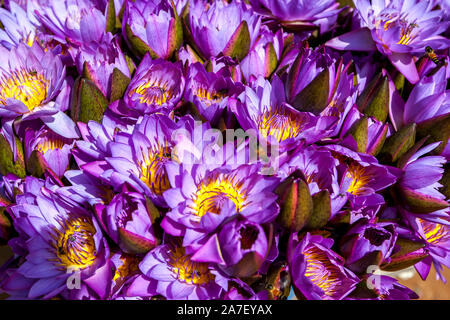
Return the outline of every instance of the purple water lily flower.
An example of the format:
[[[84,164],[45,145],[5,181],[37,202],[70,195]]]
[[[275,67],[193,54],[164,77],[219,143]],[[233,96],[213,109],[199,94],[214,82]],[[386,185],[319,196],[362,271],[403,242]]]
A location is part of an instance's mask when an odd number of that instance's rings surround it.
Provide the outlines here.
[[[445,84],[449,77],[449,71],[442,68],[433,75],[423,77],[412,90],[406,103],[400,98],[398,91],[393,91],[392,95],[394,100],[390,108],[391,121],[396,129],[412,123],[416,123],[420,125],[425,125],[433,127],[440,126],[439,121],[445,120],[450,113],[449,90],[446,90]],[[450,159],[450,145],[443,134],[440,138],[442,144],[434,152]]]
[[[63,44],[69,42],[70,45],[79,46],[84,43],[95,42],[110,42],[112,38],[111,34],[106,32],[106,14],[93,5],[92,1],[84,0],[64,0],[60,1],[51,1],[45,4],[36,5],[35,12],[36,16],[43,26],[49,30],[53,35],[55,40]]]
[[[363,0],[355,2],[356,11],[360,19],[361,27],[327,42],[328,46],[341,50],[371,51],[376,50],[387,56],[394,66],[413,84],[419,82],[419,77],[412,54],[425,52],[425,47],[430,46],[434,49],[444,49],[449,47],[450,41],[441,35],[448,27],[450,22],[441,20],[443,11],[435,8],[432,1],[420,1],[416,0],[408,1],[403,0],[385,1],[375,1]]]
[[[436,279],[440,278],[446,284],[446,280],[443,275],[443,265],[450,269],[450,252],[449,248],[450,242],[450,221],[448,218],[444,224],[437,223],[425,220],[419,217],[415,218],[409,216],[408,219],[412,228],[421,239],[425,240],[426,244],[424,250],[430,255],[415,265],[415,268],[423,280],[427,278],[430,271],[431,265],[434,265],[436,272]]]
[[[95,121],[90,121],[87,123],[78,122],[78,126],[82,139],[75,141],[75,146],[72,150],[72,154],[78,166],[81,170],[68,170],[64,173],[64,177],[72,184],[66,189],[71,193],[74,200],[84,205],[94,205],[99,203],[104,204],[110,202],[114,195],[110,180],[105,180],[99,179],[99,175],[105,171],[111,168],[105,160],[106,157],[111,157],[111,151],[108,146],[109,143],[114,141],[116,134],[120,132],[131,133],[135,125],[135,120],[131,120],[124,117],[120,118],[113,112],[107,109],[103,117],[101,124]]]
[[[380,277],[380,283],[379,287],[375,287],[375,289],[379,295],[379,299],[388,300],[401,300],[418,299],[419,297],[415,292],[399,283],[397,279],[382,275]]]
[[[369,222],[365,219],[361,219],[347,232],[341,240],[340,251],[343,255],[345,259],[345,266],[357,273],[366,272],[368,267],[376,261],[378,260],[378,263],[389,262],[388,259],[394,249],[394,245],[397,238],[397,234],[395,231],[395,225],[391,223],[385,223],[381,222],[377,223]],[[379,257],[375,258],[377,254]]]
[[[244,220],[234,220],[234,221],[227,223],[218,234],[219,244],[222,250],[224,260],[227,266],[232,266],[237,264],[243,257],[249,253],[254,253],[261,262],[262,263],[268,251],[268,241],[263,228],[259,225],[253,222]]]
[[[339,160],[341,164],[338,168],[338,172],[340,176],[340,189],[341,201],[345,202],[348,198],[352,211],[352,215],[351,224],[358,219],[365,213],[358,210],[368,207],[374,207],[379,208],[379,206],[385,203],[383,196],[376,193],[394,184],[397,180],[398,171],[379,164],[375,157],[352,151],[342,146],[334,145],[325,146],[332,152],[333,156]],[[374,214],[376,211],[364,212]]]
[[[78,72],[82,75],[85,64],[90,78],[97,86],[101,91],[105,97],[109,99],[111,95],[111,89],[113,73],[114,69],[116,68],[122,72],[126,77],[131,78],[131,73],[124,55],[120,48],[117,38],[109,43],[101,43],[93,42],[84,44],[78,48],[72,48],[69,50],[75,62]]]
[[[268,27],[263,26],[260,31],[259,35],[254,44],[250,49],[248,55],[240,62],[240,69],[246,81],[251,82],[255,80],[260,76],[267,78],[270,76],[277,66],[280,60],[284,45],[284,38],[283,31],[279,30],[274,34]]]
[[[78,121],[78,126],[82,139],[76,141],[76,148],[72,151],[79,168],[87,163],[92,162],[104,161],[105,157],[112,155],[108,147],[108,143],[114,141],[115,135],[120,132],[130,133],[133,131],[136,121],[124,117],[120,117],[108,109],[107,109],[103,117],[101,124],[95,121],[90,121],[86,124]]]
[[[357,276],[351,271],[344,267],[344,259],[331,250],[334,240],[321,237],[320,235],[312,235],[308,232],[301,241],[292,250],[289,260],[289,267],[291,274],[294,287],[297,295],[302,296],[309,300],[339,300],[344,298],[354,290],[359,280]]]
[[[138,256],[124,253],[120,251],[115,253],[111,256],[111,260],[115,267],[115,271],[114,275],[112,279],[113,284],[111,288],[111,299],[118,300],[122,299],[127,300],[125,299],[140,298],[138,297],[128,297],[126,293],[130,285],[135,278],[141,274],[139,270],[139,264],[142,259]]]
[[[22,179],[13,174],[10,173],[2,177],[2,181],[3,191],[7,199],[12,203],[16,203],[16,195],[26,193],[24,192],[36,193],[44,186],[49,189],[54,190],[54,184],[49,179],[45,180],[40,179],[30,176],[28,176]]]
[[[169,1],[140,0],[138,1],[127,1],[123,17],[123,34],[127,34],[127,28],[129,28],[132,34],[146,44],[150,50],[151,56],[155,58],[169,59],[182,42],[177,38],[181,38],[181,25],[178,26],[179,22],[178,17],[175,17]],[[132,48],[132,43],[127,43]],[[126,41],[130,41],[126,36]]]
[[[327,68],[330,73],[330,78],[335,78],[335,68],[330,68],[337,60],[335,56],[330,55],[330,52],[324,48],[317,49],[313,50],[313,49],[301,46],[301,44],[297,44],[298,50],[293,50],[296,55],[291,59],[291,63],[287,66],[291,75],[286,79],[285,86],[285,90],[288,101],[292,103],[297,95],[316,77]],[[329,97],[331,92],[327,92]]]
[[[131,285],[128,294],[132,293],[139,296],[160,295],[170,300],[175,299],[179,300],[184,299],[193,300],[216,299],[220,298],[224,292],[228,290],[228,279],[223,276],[212,264],[191,261],[191,256],[185,253],[185,249],[181,245],[180,241],[174,240],[167,244],[161,245],[154,249],[146,255],[138,267],[145,276],[137,278]]]
[[[228,104],[230,97],[235,97],[243,91],[243,86],[239,83],[235,83],[224,71],[215,73],[206,71],[203,65],[199,63],[190,64],[187,78],[186,89],[184,95],[184,100],[192,102],[198,109],[201,114],[209,121],[214,122]]]
[[[330,126],[330,122],[334,122],[334,118],[327,117],[319,118],[311,113],[298,111],[288,104],[285,97],[283,84],[279,78],[274,76],[272,82],[267,81],[263,77],[259,77],[252,87],[246,87],[245,91],[239,97],[244,106],[237,105],[233,111],[235,113],[240,124],[244,130],[254,129],[260,139],[272,146],[279,146],[281,152],[297,147],[302,139],[309,144],[317,141],[326,136],[330,132],[326,129]]]
[[[183,96],[185,81],[180,62],[175,64],[161,59],[152,60],[148,53],[140,63],[129,85],[124,97],[125,106],[127,109],[123,114],[127,116],[131,114],[141,115],[145,113],[162,112],[170,112]]]
[[[395,95],[395,103],[392,103],[390,113],[394,127],[398,129],[406,125],[413,123],[421,123],[427,120],[431,120],[440,116],[450,113],[449,93],[446,90],[446,72],[445,68],[441,68],[438,72],[431,76],[425,76],[415,85],[410,94],[406,103],[402,99]]]
[[[302,48],[290,67],[285,84],[285,90],[288,103],[295,107],[297,110],[311,112],[329,124],[329,130],[328,137],[334,137],[338,134],[348,113],[355,104],[358,93],[354,84],[353,73],[348,72],[351,62],[344,64],[344,59],[322,47],[314,50],[307,48]],[[327,97],[320,105],[312,108],[309,101],[305,102],[301,97],[303,90],[315,79],[326,71],[329,79],[329,84],[324,86],[322,94]]]
[[[25,156],[28,160],[32,152],[35,150],[41,153],[46,161],[49,167],[58,177],[62,177],[68,167],[71,154],[71,150],[73,147],[74,143],[73,139],[65,138],[55,133],[44,126],[37,130],[29,128],[26,129],[24,138]]]
[[[358,300],[403,300],[418,299],[419,297],[415,292],[399,283],[397,279],[387,276],[383,275],[374,275],[368,277],[365,281],[371,286],[371,290],[368,292],[364,292],[360,290],[356,290],[347,296],[346,300],[351,300],[355,299]]]
[[[172,138],[172,134],[183,125],[182,121],[178,124],[174,123],[169,117],[158,114],[148,116],[144,116],[141,120],[135,127],[131,134],[123,132],[116,134],[114,141],[107,144],[112,156],[105,158],[106,162],[102,164],[94,163],[89,163],[82,166],[82,170],[87,170],[96,176],[101,178],[110,183],[118,190],[126,181],[137,190],[149,197],[159,205],[166,205],[162,194],[171,187],[166,169],[165,164],[177,158],[174,149],[175,143]]]
[[[242,29],[248,34],[250,42],[248,46],[252,47],[258,36],[261,24],[261,18],[257,15],[242,1],[234,1],[230,3],[223,1],[215,1],[210,5],[201,0],[190,2],[189,11],[189,21],[193,39],[201,54],[206,58],[215,57],[222,53],[226,55],[231,51]]]
[[[72,192],[78,195],[90,204],[105,203],[109,203],[113,197],[112,193],[114,187],[117,192],[127,180],[131,173],[127,171],[125,175],[120,174],[108,163],[107,158],[111,158],[113,154],[110,147],[110,143],[119,143],[119,147],[124,144],[129,148],[128,141],[132,132],[136,126],[136,120],[123,117],[119,117],[114,113],[107,109],[105,113],[101,124],[94,121],[90,121],[86,124],[79,122],[78,124],[83,140],[76,140],[76,148],[73,149],[72,153],[78,165],[83,170],[70,170],[65,173],[65,176],[71,183]],[[139,122],[158,123],[158,115],[154,116],[149,116],[155,118],[154,122],[143,119]],[[166,122],[172,125],[176,125],[170,119],[166,118],[161,123]],[[126,155],[126,159],[133,163],[133,159]],[[162,141],[171,135],[164,137],[158,134]],[[134,183],[134,187],[139,189],[139,184]],[[140,168],[139,163],[134,164]],[[138,174],[136,180],[142,175]],[[151,190],[149,190],[147,195],[151,194]],[[151,135],[156,139],[153,143],[157,140],[156,136]],[[84,203],[81,199],[79,203]],[[151,130],[151,128],[142,130]],[[122,168],[119,172],[123,172]],[[142,128],[145,128],[145,123]]]
[[[9,10],[0,7],[0,21],[4,27],[4,29],[0,29],[0,43],[5,47],[9,49],[16,46],[20,43],[25,43],[31,46],[35,40],[37,33],[37,26],[39,25],[32,15],[30,16],[26,10],[25,10],[15,2],[11,2],[9,6]]]
[[[55,40],[53,35],[43,28],[35,13],[42,5],[39,0],[30,0],[22,4],[17,1],[11,1],[11,5],[5,5],[5,7],[9,7],[9,11],[2,8],[0,8],[0,21],[4,27],[0,31],[0,43],[5,47],[9,49],[16,47],[19,43],[23,43],[31,47],[35,42],[46,50],[51,50],[55,55],[59,55],[60,59],[66,64],[72,63],[71,57],[68,55],[66,43],[61,43]]]
[[[264,230],[259,224],[243,219],[238,218],[226,223],[219,232],[210,237],[206,243],[194,253],[191,259],[194,261],[217,263],[222,270],[231,275],[249,276],[258,270],[268,253],[269,246],[266,234]]]
[[[373,155],[378,152],[379,152],[386,138],[390,136],[392,131],[388,123],[379,122],[375,117],[367,117],[367,121],[363,119],[364,115],[359,110],[355,104],[350,110],[342,126],[342,129],[340,135],[342,138],[340,144],[356,152],[364,152],[368,154]],[[363,143],[360,143],[364,137],[357,137],[352,134],[351,130],[355,124],[359,124],[359,121],[366,121],[367,125],[367,136]],[[356,138],[360,139],[359,142],[359,146]]]
[[[11,206],[14,224],[24,239],[23,247],[27,252],[24,260],[9,279],[3,285],[3,290],[14,292],[18,283],[26,284],[27,297],[31,299],[40,298],[51,298],[59,294],[75,297],[79,296],[80,290],[76,292],[69,292],[70,276],[77,272],[85,290],[93,292],[100,299],[104,298],[111,283],[111,268],[108,260],[109,250],[100,228],[91,214],[70,199],[59,195],[45,187],[32,189],[16,197],[17,204]]]
[[[337,168],[340,162],[332,156],[330,150],[312,145],[307,147],[302,147],[294,151],[292,156],[284,163],[280,167],[277,173],[278,176],[285,179],[297,169],[301,170],[307,181],[311,196],[323,190],[328,190],[331,197],[331,218],[341,209],[344,204],[341,200]]]
[[[107,233],[119,246],[125,253],[140,253],[148,251],[158,244],[158,240],[153,229],[148,210],[146,206],[146,200],[144,196],[125,186],[123,191],[115,196],[107,205],[99,204],[95,205],[95,210],[101,224]]]
[[[68,107],[68,103],[70,88],[65,80],[65,68],[62,64],[61,60],[50,51],[45,52],[38,44],[34,44],[30,47],[24,44],[20,44],[10,51],[0,46],[0,54],[4,57],[0,62],[0,118],[13,120],[21,115],[22,121],[39,118],[51,129],[65,138],[78,138],[74,123],[64,112]]]
[[[179,165],[173,163],[166,165],[171,188],[164,192],[164,197],[171,210],[166,215],[161,224],[162,228],[168,233],[177,236],[184,236],[184,246],[188,249],[194,251],[201,245],[200,241],[209,233],[215,231],[220,224],[237,213],[256,223],[265,223],[273,220],[279,212],[279,208],[276,202],[277,197],[273,192],[278,179],[274,177],[269,177],[259,174],[262,165],[240,165],[234,169],[221,166],[217,164],[215,169],[205,164]]]
[[[424,219],[440,223],[445,222],[448,218],[450,213],[448,202],[443,194],[438,190],[443,186],[439,183],[444,172],[443,165],[447,162],[445,158],[441,156],[423,156],[436,148],[441,142],[437,142],[428,145],[420,149],[410,157],[403,167],[403,174],[399,180],[398,187],[400,205],[406,209],[409,215],[417,216],[418,215]]]
[[[262,15],[280,22],[285,27],[291,30],[304,31],[314,30],[315,28],[320,27],[320,32],[323,33],[327,31],[326,25],[327,26],[336,22],[338,13],[340,12],[339,3],[334,0],[322,0],[313,2],[302,0],[290,0],[281,2],[276,0],[250,0],[250,3],[255,11]]]

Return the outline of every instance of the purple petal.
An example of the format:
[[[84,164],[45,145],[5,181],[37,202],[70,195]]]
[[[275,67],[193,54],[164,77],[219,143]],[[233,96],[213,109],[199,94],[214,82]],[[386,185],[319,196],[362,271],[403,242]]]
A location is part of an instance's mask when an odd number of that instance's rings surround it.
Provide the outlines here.
[[[78,134],[76,126],[72,119],[63,112],[60,111],[52,115],[48,115],[40,117],[43,122],[52,130],[56,133],[66,138],[79,138],[79,134]]]
[[[220,248],[219,242],[217,234],[214,234],[201,248],[197,250],[197,251],[191,258],[191,260],[196,261],[216,263],[221,264],[225,264]]]
[[[338,50],[343,50],[366,51],[374,51],[377,49],[375,43],[372,38],[370,30],[366,28],[362,28],[347,33],[330,40],[325,45]]]
[[[391,62],[405,77],[409,82],[413,84],[417,83],[420,79],[415,63],[411,54],[407,53],[395,53],[395,52],[388,56],[388,57]]]

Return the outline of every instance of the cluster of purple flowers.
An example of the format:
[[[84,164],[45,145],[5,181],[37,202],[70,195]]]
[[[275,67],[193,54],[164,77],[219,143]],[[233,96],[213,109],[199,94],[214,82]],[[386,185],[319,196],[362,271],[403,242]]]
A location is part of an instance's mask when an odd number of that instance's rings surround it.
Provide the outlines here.
[[[446,0],[230,0],[8,0],[0,7],[0,244],[8,244],[13,254],[0,269],[0,291],[15,299],[286,299],[294,295],[299,299],[417,299],[418,295],[386,273],[414,267],[425,281],[432,265],[443,282],[442,267],[450,267],[449,165],[450,151],[449,46],[450,6]]]

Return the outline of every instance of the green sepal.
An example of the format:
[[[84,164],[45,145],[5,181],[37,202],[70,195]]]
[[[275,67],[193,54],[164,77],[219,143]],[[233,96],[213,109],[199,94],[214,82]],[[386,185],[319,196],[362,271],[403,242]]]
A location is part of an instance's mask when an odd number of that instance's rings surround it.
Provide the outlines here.
[[[316,115],[320,114],[328,105],[329,79],[329,74],[328,67],[320,73],[293,99],[292,106],[300,111],[313,113]]]
[[[383,123],[385,122],[389,113],[389,80],[387,76],[382,77],[380,73],[376,78],[372,80],[357,100],[357,104],[361,112],[367,116],[371,116],[375,118],[379,121]]]
[[[112,102],[121,99],[124,95],[129,84],[131,80],[131,79],[121,72],[118,68],[114,68],[112,76],[111,85],[111,91],[110,102]]]
[[[4,176],[10,173],[14,174],[20,178],[24,178],[26,175],[25,164],[25,160],[24,155],[23,146],[18,137],[14,135],[16,145],[17,153],[16,161],[14,161],[14,156],[13,152],[9,143],[4,136],[0,134],[0,174]]]
[[[411,148],[414,146],[416,134],[416,125],[417,124],[413,123],[409,125],[402,128],[388,138],[387,138],[381,151],[379,155],[380,160],[387,162],[394,163]]]
[[[331,216],[331,202],[330,195],[328,190],[322,190],[312,196],[313,204],[313,210],[311,215],[306,225],[306,229],[317,229],[321,228],[326,225]]]
[[[250,35],[247,22],[243,20],[231,37],[229,41],[223,51],[223,54],[237,60],[237,61],[241,61],[248,53],[250,48]]]
[[[71,117],[75,122],[80,121],[86,123],[91,120],[101,122],[104,113],[108,105],[108,102],[106,98],[97,86],[90,80],[80,77],[75,81],[71,102],[72,107],[71,110]]]

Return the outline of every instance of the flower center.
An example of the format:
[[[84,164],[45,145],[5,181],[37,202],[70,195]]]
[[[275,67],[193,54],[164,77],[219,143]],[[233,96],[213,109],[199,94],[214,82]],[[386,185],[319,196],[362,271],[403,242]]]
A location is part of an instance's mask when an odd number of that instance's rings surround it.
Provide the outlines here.
[[[377,24],[378,26],[382,25],[385,32],[386,31],[395,26],[399,26],[400,30],[400,38],[397,44],[408,45],[415,37],[416,39],[417,34],[413,35],[413,30],[418,27],[417,23],[407,21],[407,19],[401,17],[397,14],[381,14],[381,20],[379,20]]]
[[[212,104],[216,104],[221,102],[226,96],[223,92],[219,91],[219,92],[214,91],[216,90],[207,90],[206,88],[200,87],[198,89],[194,91],[194,95],[195,95],[209,108]]]
[[[214,275],[210,273],[207,263],[195,262],[190,260],[190,256],[186,255],[183,247],[179,246],[172,246],[170,252],[170,256],[169,263],[172,272],[176,275],[177,279],[188,284],[201,285],[207,284],[214,279]]]
[[[0,104],[6,105],[8,99],[14,99],[22,102],[31,111],[35,108],[41,105],[41,104],[46,98],[49,84],[45,76],[35,71],[28,71],[23,69],[21,70],[12,72],[9,77],[3,76],[0,79]]]
[[[295,138],[300,132],[306,123],[307,120],[303,114],[297,114],[285,108],[275,108],[271,110],[266,110],[261,114],[258,117],[256,121],[258,128],[259,132],[266,138],[269,136],[273,136],[279,143],[287,139],[291,138]]]
[[[418,35],[412,35],[412,31],[418,26],[416,23],[411,23],[403,22],[401,27],[400,36],[400,40],[396,43],[400,44],[407,45]]]
[[[62,149],[64,145],[70,143],[69,141],[64,141],[68,139],[65,139],[57,135],[50,131],[46,131],[45,134],[36,146],[36,150],[37,150],[43,154],[50,150],[61,149]]]
[[[448,231],[448,227],[444,225],[436,223],[429,222],[425,220],[419,218],[419,222],[420,222],[423,228],[424,234],[428,243],[436,245],[442,242],[444,242],[450,240],[450,234]]]
[[[65,222],[64,231],[59,232],[56,244],[57,254],[61,265],[67,268],[74,268],[81,269],[90,266],[96,258],[95,242],[93,237],[96,231],[91,221],[87,218],[81,217],[83,218],[76,218]]]
[[[208,212],[219,214],[222,207],[227,200],[231,199],[236,206],[236,211],[238,212],[243,208],[246,197],[244,192],[241,189],[240,183],[234,182],[234,177],[230,177],[221,174],[217,174],[201,183],[197,191],[194,201],[194,214],[201,217]]]
[[[127,254],[122,254],[120,258],[120,259],[123,263],[117,268],[113,278],[113,282],[117,282],[119,281],[123,282],[128,276],[133,274],[139,270],[139,265],[140,261],[136,256]]]
[[[352,181],[348,189],[347,188],[347,192],[352,194],[355,195],[359,195],[363,193],[365,185],[366,185],[371,181],[372,177],[368,173],[365,167],[362,166],[357,164],[351,164],[348,169],[347,173],[347,177],[352,179]]]
[[[303,253],[306,259],[306,267],[305,276],[324,291],[324,294],[331,297],[337,292],[342,284],[342,282],[339,277],[340,273],[338,267],[331,263],[326,253],[314,246],[309,246]]]
[[[141,84],[136,88],[130,91],[130,96],[135,93],[139,95],[139,99],[141,103],[148,104],[156,104],[160,106],[167,102],[173,97],[173,93],[167,81],[163,82],[161,79],[157,79],[151,78],[150,80]]]
[[[165,147],[158,146],[155,151],[149,149],[148,157],[143,157],[145,160],[140,164],[140,168],[141,174],[140,178],[151,190],[154,194],[158,195],[162,195],[162,193],[170,188],[170,184],[164,167],[164,163],[166,160],[171,158],[171,154],[170,150],[168,146],[163,146]]]

